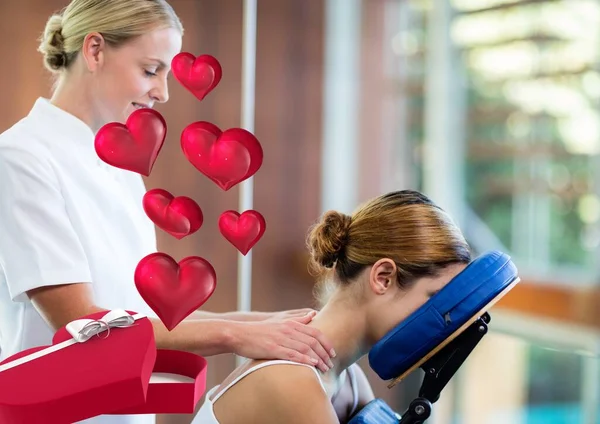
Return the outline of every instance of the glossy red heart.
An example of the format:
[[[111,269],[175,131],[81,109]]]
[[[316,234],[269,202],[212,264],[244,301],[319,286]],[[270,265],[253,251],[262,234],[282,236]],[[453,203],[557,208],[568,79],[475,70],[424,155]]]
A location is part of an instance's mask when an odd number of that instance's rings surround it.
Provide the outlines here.
[[[96,134],[94,147],[99,157],[105,162],[116,167],[149,176],[165,140],[167,129],[166,122],[160,113],[151,109],[145,108],[134,111],[129,117],[125,125],[115,122],[104,125]]]
[[[183,131],[181,137],[181,146],[185,156],[196,168],[214,182],[221,188],[226,191],[240,182],[250,177],[256,173],[262,164],[263,158],[263,153],[261,145],[254,135],[245,130],[237,128],[229,129],[223,132],[216,126],[208,122],[200,121],[188,125]]]
[[[202,226],[203,220],[203,214],[199,205],[192,199],[185,196],[175,197],[167,191],[162,189],[151,189],[144,195],[142,204],[147,216],[160,228],[178,239],[181,239],[196,232]]]
[[[245,211],[241,215],[234,211],[230,210],[225,212],[220,216],[218,225],[222,235],[231,243],[245,256],[250,250],[262,237],[266,229],[266,222],[264,218],[259,212],[252,210]]]
[[[177,81],[200,100],[202,100],[217,86],[221,79],[222,75],[222,69],[220,64],[217,59],[209,55],[201,55],[197,57],[190,53],[182,52],[175,56],[172,61],[172,72]]]
[[[195,256],[186,257],[178,263],[168,255],[157,251],[145,257],[138,263],[134,275],[135,285],[142,298],[157,315],[169,331],[176,327],[180,322],[201,306],[210,298],[216,287],[216,273],[211,264],[205,259]]]

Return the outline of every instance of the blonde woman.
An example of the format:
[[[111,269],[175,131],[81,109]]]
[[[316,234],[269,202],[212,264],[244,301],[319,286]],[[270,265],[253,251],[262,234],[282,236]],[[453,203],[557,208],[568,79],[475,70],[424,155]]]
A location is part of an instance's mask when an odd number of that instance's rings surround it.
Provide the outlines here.
[[[345,396],[345,404],[331,400],[345,386],[341,377],[385,335],[415,311],[465,268],[471,261],[470,250],[460,231],[445,212],[420,193],[412,191],[399,191],[380,196],[363,205],[351,217],[335,211],[327,212],[310,232],[308,243],[313,265],[327,290],[327,302],[309,326],[319,330],[331,340],[337,353],[332,369],[324,373],[314,367],[282,360],[251,360],[239,367],[220,385],[210,390],[194,422],[200,424],[303,424],[308,423],[329,424],[344,423],[374,397],[367,382],[361,377],[353,396]]]
[[[145,189],[141,175],[111,167],[99,160],[94,148],[95,133],[107,122],[124,122],[133,111],[168,101],[167,77],[172,58],[181,51],[183,31],[181,21],[165,0],[73,0],[62,12],[49,18],[39,49],[47,68],[58,77],[50,99],[40,97],[27,115],[0,136],[0,360],[25,349],[50,343],[54,331],[79,317],[99,311],[122,308],[155,316],[137,292],[132,276],[139,259],[156,250],[155,227],[141,208]],[[316,365],[326,371],[332,355],[330,344],[316,328],[307,326],[313,316],[307,309],[279,314],[275,320],[271,314],[196,314],[169,333],[158,319],[152,318],[158,347],[190,351],[206,356],[229,352],[250,358],[282,358]],[[103,416],[91,419],[90,423],[131,424],[154,423],[154,416]]]

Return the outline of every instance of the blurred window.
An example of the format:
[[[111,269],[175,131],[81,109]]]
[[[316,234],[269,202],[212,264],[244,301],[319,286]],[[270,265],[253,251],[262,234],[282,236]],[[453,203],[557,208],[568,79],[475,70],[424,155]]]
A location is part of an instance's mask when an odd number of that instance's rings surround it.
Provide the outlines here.
[[[600,201],[598,186],[600,174],[600,122],[597,105],[600,98],[600,74],[597,69],[600,52],[600,0],[559,0],[507,2],[488,0],[452,0],[449,33],[440,35],[428,25],[435,0],[388,0],[385,26],[386,52],[385,73],[392,87],[395,100],[387,119],[396,121],[394,139],[411,147],[413,168],[396,171],[404,173],[401,181],[412,181],[415,188],[423,189],[427,102],[435,101],[435,94],[428,93],[428,72],[434,72],[457,86],[451,106],[461,113],[459,126],[448,135],[448,141],[457,144],[456,157],[447,159],[461,164],[459,179],[439,182],[462,198],[465,211],[461,224],[477,251],[501,247],[513,256],[523,275],[539,279],[561,280],[570,283],[595,283],[598,277],[600,245]],[[432,42],[448,43],[453,57],[444,69],[428,69],[428,47]]]

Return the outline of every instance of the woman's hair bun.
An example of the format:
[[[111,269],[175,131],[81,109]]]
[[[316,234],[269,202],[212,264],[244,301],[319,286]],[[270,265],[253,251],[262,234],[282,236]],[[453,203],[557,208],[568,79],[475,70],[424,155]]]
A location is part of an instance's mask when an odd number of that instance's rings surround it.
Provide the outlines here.
[[[313,227],[309,235],[308,246],[314,263],[326,268],[332,268],[342,253],[347,243],[350,226],[352,219],[351,217],[342,213],[335,211],[328,211],[323,216],[320,222]]]
[[[44,64],[50,71],[54,72],[59,71],[67,66],[67,55],[65,51],[64,40],[62,33],[62,16],[58,15],[53,15],[48,19],[40,45],[38,49],[44,56]]]

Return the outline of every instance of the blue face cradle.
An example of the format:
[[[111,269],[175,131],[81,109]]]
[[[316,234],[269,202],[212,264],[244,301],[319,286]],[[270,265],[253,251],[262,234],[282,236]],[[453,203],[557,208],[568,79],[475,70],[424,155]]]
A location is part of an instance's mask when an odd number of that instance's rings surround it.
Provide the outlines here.
[[[444,343],[466,329],[474,320],[478,318],[518,282],[518,272],[510,257],[500,251],[492,251],[477,258],[427,302],[375,344],[369,353],[369,365],[385,381],[407,374],[418,366]]]
[[[490,316],[486,311],[498,300],[519,282],[517,269],[508,256],[498,251],[493,251],[477,258],[426,303],[380,340],[369,352],[370,366],[383,380],[395,378],[397,382],[419,366],[427,370],[419,394],[402,416],[398,415],[381,399],[373,400],[354,416],[349,424],[422,424],[429,418],[433,403],[437,401],[442,390],[487,331]]]

